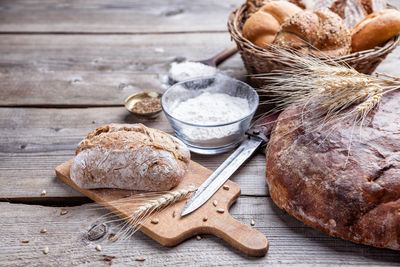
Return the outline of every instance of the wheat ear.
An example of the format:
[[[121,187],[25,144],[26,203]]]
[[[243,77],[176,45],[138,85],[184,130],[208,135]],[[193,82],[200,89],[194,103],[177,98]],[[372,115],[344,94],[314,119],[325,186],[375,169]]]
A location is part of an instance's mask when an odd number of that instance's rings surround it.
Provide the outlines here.
[[[106,203],[98,203],[103,206],[109,206],[131,210],[127,216],[126,213],[120,212],[108,213],[102,216],[93,223],[94,227],[90,228],[91,232],[102,225],[107,225],[114,222],[123,222],[118,226],[119,228],[117,235],[119,239],[125,239],[129,238],[153,215],[174,204],[186,198],[197,190],[192,186],[186,189],[182,189],[168,192],[157,192],[145,193],[124,199],[116,200]],[[119,217],[115,219],[115,215]]]
[[[270,73],[257,75],[254,76],[259,79],[265,79],[269,84],[259,90],[265,95],[273,98],[266,101],[262,104],[274,104],[275,108],[272,112],[280,111],[291,105],[297,105],[302,106],[302,117],[310,120],[318,118],[324,122],[322,125],[326,122],[338,118],[352,118],[361,116],[359,121],[363,121],[368,114],[377,104],[381,99],[383,95],[389,92],[400,88],[400,79],[386,75],[381,75],[376,77],[360,73],[348,66],[344,65],[340,65],[332,59],[328,58],[321,59],[312,57],[301,57],[292,52],[273,47],[271,51],[280,57],[280,62],[291,66],[290,68],[279,70],[275,70]]]

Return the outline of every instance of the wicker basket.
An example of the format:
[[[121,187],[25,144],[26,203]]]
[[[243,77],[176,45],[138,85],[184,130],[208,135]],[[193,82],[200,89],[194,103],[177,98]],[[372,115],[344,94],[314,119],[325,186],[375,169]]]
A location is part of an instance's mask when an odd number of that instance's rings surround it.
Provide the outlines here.
[[[259,47],[255,45],[243,37],[242,30],[246,9],[246,5],[244,4],[232,12],[228,21],[228,28],[231,35],[235,41],[245,66],[249,75],[256,74],[268,73],[275,69],[282,69],[290,67],[284,64],[273,54],[267,50]],[[373,49],[362,51],[339,57],[335,57],[334,60],[338,62],[342,62],[351,66],[361,73],[370,74],[376,69],[379,64],[398,44],[400,40],[399,34],[385,43],[383,47],[377,47]],[[266,81],[250,76],[250,81],[254,87],[262,87]]]

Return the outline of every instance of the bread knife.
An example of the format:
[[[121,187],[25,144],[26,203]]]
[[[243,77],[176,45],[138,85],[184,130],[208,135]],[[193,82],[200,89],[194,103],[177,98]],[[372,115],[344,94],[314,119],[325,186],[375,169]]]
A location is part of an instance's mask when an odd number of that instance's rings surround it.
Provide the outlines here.
[[[193,195],[187,202],[181,214],[181,217],[187,215],[194,211],[203,205],[207,200],[211,198],[214,194],[229,178],[246,160],[250,158],[259,147],[268,143],[268,136],[277,118],[278,114],[274,114],[258,120],[254,124],[246,133],[248,137],[242,143],[207,179],[196,191]]]

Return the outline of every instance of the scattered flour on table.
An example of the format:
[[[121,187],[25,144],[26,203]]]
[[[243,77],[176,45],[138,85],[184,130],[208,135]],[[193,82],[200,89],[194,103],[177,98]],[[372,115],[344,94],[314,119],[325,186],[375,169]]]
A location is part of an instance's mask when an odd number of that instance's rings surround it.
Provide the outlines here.
[[[169,74],[172,79],[178,82],[199,77],[212,76],[216,74],[218,70],[214,67],[210,66],[197,62],[186,61],[179,63],[173,62],[169,71]]]
[[[171,115],[180,120],[189,123],[201,125],[211,125],[227,123],[240,119],[246,116],[250,113],[250,108],[247,100],[239,97],[234,97],[227,94],[219,93],[212,93],[206,92],[198,96],[187,100],[178,104],[176,108],[172,110]],[[192,140],[205,140],[221,138],[236,133],[239,129],[239,124],[208,128],[204,127],[192,127],[184,128],[183,133]]]

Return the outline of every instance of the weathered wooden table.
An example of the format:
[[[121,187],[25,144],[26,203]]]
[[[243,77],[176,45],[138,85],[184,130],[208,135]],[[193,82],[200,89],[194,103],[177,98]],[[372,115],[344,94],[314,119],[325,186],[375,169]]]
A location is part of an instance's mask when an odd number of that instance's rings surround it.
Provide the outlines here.
[[[226,23],[229,12],[244,0],[161,1],[53,0],[0,0],[0,248],[0,265],[11,266],[31,265],[36,266],[56,265],[65,266],[81,265],[90,266],[115,265],[245,265],[373,265],[392,266],[400,263],[400,252],[360,245],[330,237],[303,224],[276,207],[269,196],[265,180],[264,155],[257,155],[231,178],[242,187],[242,195],[230,211],[234,217],[248,225],[252,219],[256,222],[255,227],[270,239],[269,253],[263,258],[246,257],[218,238],[204,235],[201,240],[193,238],[174,248],[164,247],[139,232],[132,239],[115,243],[98,252],[93,245],[82,237],[90,222],[103,212],[88,208],[88,199],[61,182],[55,176],[54,167],[73,157],[77,143],[91,130],[98,126],[112,122],[141,123],[172,133],[164,115],[153,121],[139,120],[131,116],[123,107],[123,99],[132,93],[147,90],[161,90],[161,78],[167,71],[171,62],[180,57],[196,60],[210,56],[231,45]],[[240,58],[237,54],[220,67],[231,76],[244,79],[245,72]],[[400,51],[396,51],[383,62],[378,70],[400,76],[399,59]],[[210,157],[194,155],[192,159],[214,170],[229,154]],[[43,252],[44,246],[50,248],[47,256]],[[134,261],[139,257],[145,258],[144,262]],[[60,215],[60,210],[67,210],[68,214]],[[41,228],[46,228],[48,233],[40,233]],[[43,189],[47,194],[41,196]],[[400,1],[394,1],[399,7]]]

